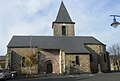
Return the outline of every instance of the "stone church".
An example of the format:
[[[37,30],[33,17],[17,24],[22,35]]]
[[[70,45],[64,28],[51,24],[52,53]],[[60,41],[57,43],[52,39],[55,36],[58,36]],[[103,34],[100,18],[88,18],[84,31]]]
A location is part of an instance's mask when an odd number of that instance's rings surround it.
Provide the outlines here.
[[[7,47],[8,48],[7,53],[9,57],[9,61],[10,59],[8,66],[11,70],[15,70],[16,71],[20,74],[27,74],[29,69],[30,71],[33,74],[40,74],[44,73],[44,74],[48,73],[63,74],[90,73],[106,72],[110,71],[109,56],[109,55],[106,50],[106,45],[101,42],[92,36],[75,36],[75,32],[74,28],[75,22],[73,22],[63,2],[62,1],[56,18],[56,20],[52,23],[53,35],[55,36],[13,36],[9,43]]]

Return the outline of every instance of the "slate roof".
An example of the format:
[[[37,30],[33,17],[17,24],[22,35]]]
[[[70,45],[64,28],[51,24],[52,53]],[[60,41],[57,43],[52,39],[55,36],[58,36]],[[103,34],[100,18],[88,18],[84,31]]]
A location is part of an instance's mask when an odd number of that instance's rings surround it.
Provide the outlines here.
[[[6,60],[6,56],[0,56],[0,61],[5,61]]]
[[[26,47],[30,47],[30,42],[31,44],[31,46],[35,46],[40,48],[43,49],[61,49],[66,53],[91,53],[85,48],[85,44],[89,43],[90,44],[104,44],[102,43],[93,37],[91,36],[13,36],[11,40],[8,45],[8,48],[19,48],[19,47],[21,48]]]
[[[53,22],[64,23],[73,23],[74,25],[74,23],[71,19],[67,10],[62,0],[61,4],[60,9],[59,9],[57,17],[55,21]]]

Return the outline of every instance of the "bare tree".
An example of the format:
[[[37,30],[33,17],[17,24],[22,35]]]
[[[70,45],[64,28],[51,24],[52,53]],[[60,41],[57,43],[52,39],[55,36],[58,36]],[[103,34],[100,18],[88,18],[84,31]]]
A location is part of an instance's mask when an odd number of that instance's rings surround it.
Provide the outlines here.
[[[109,51],[110,52],[113,63],[114,66],[116,66],[117,70],[120,70],[120,44],[115,44],[110,47],[109,48],[108,52]]]
[[[115,55],[117,58],[120,57],[120,44],[116,44],[112,45],[109,49],[109,51],[111,55]]]
[[[26,62],[26,66],[30,69],[28,70],[30,75],[32,74],[31,71],[33,70],[31,68],[38,64],[38,50],[34,50],[36,49],[32,46],[33,37],[32,39],[32,35],[30,38],[30,54],[28,54],[28,55],[25,62]]]
[[[29,74],[31,75],[31,71],[32,69],[31,68],[35,66],[36,64],[37,66],[38,61],[37,54],[35,54],[28,56],[26,59],[26,67],[28,67]]]

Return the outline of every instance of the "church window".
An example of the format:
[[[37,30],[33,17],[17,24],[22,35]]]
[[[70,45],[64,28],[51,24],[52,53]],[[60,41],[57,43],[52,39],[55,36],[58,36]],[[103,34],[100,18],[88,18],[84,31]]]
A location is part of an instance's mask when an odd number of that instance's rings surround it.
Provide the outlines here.
[[[62,26],[62,35],[66,35],[66,26]]]
[[[22,67],[25,67],[25,57],[22,57]]]
[[[76,56],[76,65],[79,65],[80,64],[79,60],[79,56]]]
[[[94,61],[93,60],[92,54],[90,54],[90,62]]]
[[[106,54],[104,54],[104,61],[106,64]]]
[[[119,61],[119,67],[120,65],[120,59]]]

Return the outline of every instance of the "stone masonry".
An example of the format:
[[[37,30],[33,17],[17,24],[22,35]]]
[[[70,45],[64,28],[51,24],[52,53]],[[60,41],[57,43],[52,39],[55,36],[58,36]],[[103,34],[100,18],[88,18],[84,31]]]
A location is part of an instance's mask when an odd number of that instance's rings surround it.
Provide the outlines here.
[[[55,23],[54,22],[53,27],[54,33],[53,31],[54,35],[55,36],[62,36],[62,25],[65,23]],[[74,36],[75,35],[74,28],[74,24],[65,24],[66,28],[67,37],[68,36]]]

